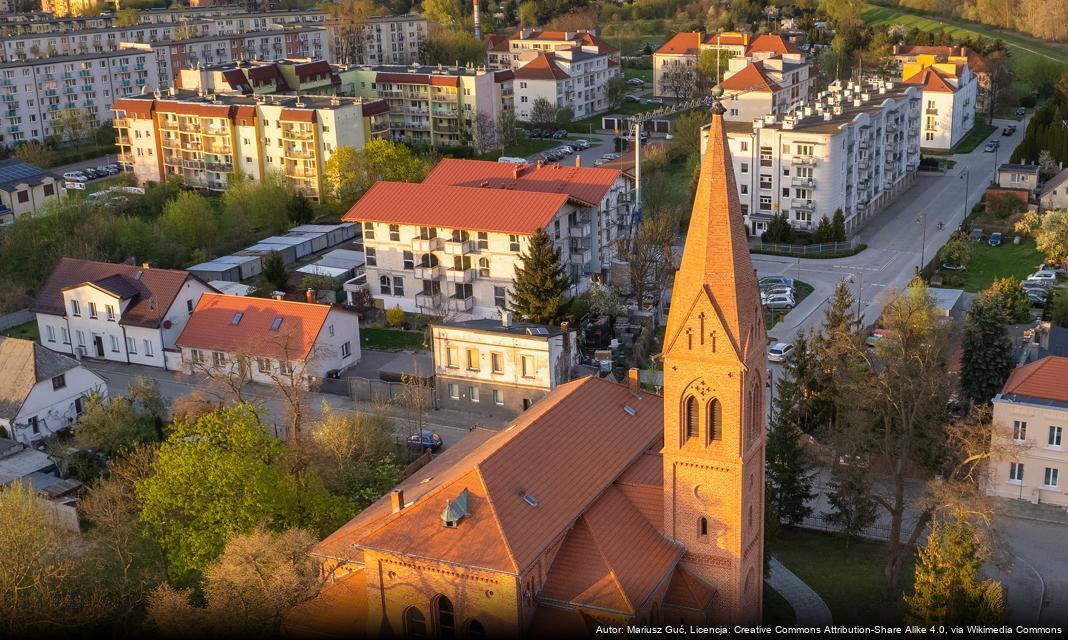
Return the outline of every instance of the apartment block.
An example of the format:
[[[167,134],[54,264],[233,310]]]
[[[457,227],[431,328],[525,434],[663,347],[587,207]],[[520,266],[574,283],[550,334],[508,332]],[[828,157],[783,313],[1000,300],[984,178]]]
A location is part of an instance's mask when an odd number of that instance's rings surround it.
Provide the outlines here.
[[[607,55],[597,52],[595,47],[584,46],[551,53],[538,53],[528,52],[521,55],[524,64],[514,71],[513,87],[516,113],[519,120],[530,120],[534,102],[541,97],[558,109],[571,108],[576,120],[607,111],[610,106],[607,96],[607,87],[609,79],[622,75],[622,68]]]
[[[566,325],[552,326],[513,322],[509,311],[502,311],[500,319],[480,319],[431,325],[434,370],[439,403],[442,407],[508,419],[514,418],[558,386],[572,380],[572,367],[578,362],[577,333]]]
[[[803,106],[815,93],[817,74],[815,68],[796,52],[781,55],[732,57],[729,61],[721,86],[724,90],[724,105],[727,110],[723,117],[729,121],[751,121],[769,114],[780,117]]]
[[[409,67],[389,66],[352,68],[341,73],[341,82],[346,88],[351,85],[353,93],[358,96],[383,99],[389,106],[389,123],[392,139],[410,144],[437,146],[453,146],[470,144],[476,134],[476,117],[481,113],[495,123],[500,115],[504,96],[511,85],[510,72],[493,72],[483,68],[414,66]]]
[[[978,87],[977,77],[972,73],[965,58],[927,54],[915,55],[915,61],[902,63],[902,79],[905,83],[921,86],[923,93],[923,124],[922,145],[924,149],[949,150],[961,140],[972,128],[975,122]]]
[[[426,40],[430,23],[423,15],[414,14],[369,17],[360,34],[347,34],[331,21],[325,22],[331,33],[333,50],[338,61],[346,64],[373,65],[405,65],[417,63],[421,44]]]
[[[338,68],[322,60],[303,59],[299,60],[258,61],[243,61],[211,66],[180,69],[175,83],[177,88],[198,91],[244,95],[257,94],[286,94],[335,95],[341,93],[342,83]]]
[[[605,40],[599,37],[594,30],[562,31],[543,31],[526,28],[509,36],[503,35],[491,35],[487,37],[487,60],[490,67],[496,69],[517,69],[536,54],[561,52],[578,48],[591,47],[598,53],[606,55],[617,66],[620,62],[620,54],[618,49]]]
[[[508,298],[519,257],[534,232],[541,227],[552,239],[571,278],[574,292],[586,291],[594,274],[607,280],[616,239],[629,230],[632,221],[630,185],[619,171],[594,168],[518,165],[493,162],[445,159],[421,184],[378,182],[344,215],[344,220],[362,224],[368,284],[374,297],[386,308],[398,306],[405,310],[462,319],[499,317],[499,309],[509,307]]]
[[[337,148],[345,146],[361,149],[369,138],[388,134],[387,105],[381,101],[320,96],[228,95],[207,95],[171,89],[167,93],[124,99],[116,104],[114,125],[117,131],[120,160],[131,163],[138,182],[159,181],[173,175],[198,188],[220,191],[225,189],[229,175],[237,169],[253,179],[260,179],[269,171],[281,172],[307,198],[318,199],[322,189],[325,163]]]
[[[843,210],[847,232],[852,234],[912,183],[920,160],[920,87],[884,81],[871,81],[863,83],[833,83],[829,90],[818,94],[817,101],[780,117],[769,115],[751,122],[727,122],[728,138],[741,207],[751,236],[761,236],[774,214],[785,214],[796,229],[814,230],[822,217],[832,218],[837,209]]]
[[[0,143],[9,147],[24,141],[41,140],[53,135],[75,139],[110,120],[112,106],[117,99],[153,91],[158,87],[159,74],[156,56],[150,51],[120,49],[115,52],[0,63]]]
[[[1068,358],[1051,355],[1014,369],[1001,392],[993,400],[993,450],[1000,453],[991,463],[987,491],[988,495],[1052,504],[1063,507],[1068,505],[1068,492],[1060,481],[1060,471],[1068,472],[1068,454],[1065,450],[1065,432],[1068,428],[1068,387],[1063,383],[1068,375]]]
[[[707,51],[717,51],[731,59],[742,58],[746,62],[735,68],[724,67],[722,71],[725,78],[751,63],[774,58],[782,59],[789,65],[796,65],[805,62],[799,51],[785,36],[778,34],[753,35],[741,32],[723,32],[712,34],[697,32],[681,32],[672,37],[653,54],[653,83],[654,95],[663,97],[688,98],[696,89],[696,70],[701,54]],[[814,76],[815,72],[810,70],[805,76]],[[799,78],[790,84],[805,78]]]
[[[967,65],[971,74],[975,76],[977,82],[976,103],[976,111],[981,114],[988,113],[991,107],[990,103],[993,79],[991,75],[989,65],[984,57],[968,47],[956,46],[927,46],[902,44],[894,46],[893,53],[895,60],[900,64],[914,63],[920,60],[920,56],[932,56],[952,64],[962,63]]]

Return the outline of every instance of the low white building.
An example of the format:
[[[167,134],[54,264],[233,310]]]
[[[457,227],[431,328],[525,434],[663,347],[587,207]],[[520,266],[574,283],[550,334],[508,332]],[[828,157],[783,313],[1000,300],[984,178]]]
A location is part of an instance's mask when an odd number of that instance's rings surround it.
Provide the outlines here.
[[[356,364],[361,356],[358,317],[354,312],[331,305],[209,293],[203,295],[176,343],[181,350],[183,372],[193,375],[220,375],[232,379],[270,384],[295,379],[306,385],[317,379],[327,378]]]
[[[94,394],[107,398],[108,390],[105,381],[75,360],[28,340],[0,337],[0,368],[5,372],[0,378],[0,425],[11,439],[28,445],[70,428],[85,409],[88,398]]]
[[[847,233],[851,234],[911,185],[920,161],[920,87],[880,81],[861,84],[836,82],[813,103],[780,117],[771,115],[748,122],[727,122],[728,138],[741,208],[751,235],[760,237],[775,214],[785,214],[796,229],[814,231],[822,217],[832,218],[836,210],[842,209]]]
[[[569,329],[566,323],[558,327],[512,322],[510,312],[502,312],[502,320],[482,319],[431,325],[432,346],[439,403],[442,407],[512,419],[559,385],[571,380],[578,353],[575,331]]]
[[[756,118],[762,118],[767,115],[783,116],[790,111],[800,108],[812,98],[817,80],[815,69],[798,54],[767,56],[754,55],[731,58],[721,86],[724,90],[723,104],[727,110],[724,115],[724,120],[750,122]]]
[[[9,224],[22,215],[33,213],[43,208],[50,202],[60,199],[65,192],[62,178],[56,174],[13,158],[0,161],[0,226]]]
[[[932,63],[924,68],[922,62],[904,64],[903,78],[905,83],[921,86],[923,90],[923,120],[921,144],[924,149],[949,150],[959,142],[974,127],[978,87],[977,78],[966,63]]]
[[[41,343],[52,350],[77,356],[172,369],[176,364],[175,340],[182,331],[202,294],[214,289],[185,271],[62,258],[31,307],[36,316]]]
[[[1063,169],[1051,178],[1044,184],[1038,197],[1040,209],[1044,211],[1051,210],[1055,210],[1068,208],[1068,169]]]

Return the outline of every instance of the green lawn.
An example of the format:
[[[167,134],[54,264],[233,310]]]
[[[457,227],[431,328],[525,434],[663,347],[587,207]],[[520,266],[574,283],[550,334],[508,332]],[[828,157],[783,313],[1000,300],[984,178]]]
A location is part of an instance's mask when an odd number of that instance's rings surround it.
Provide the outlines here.
[[[847,548],[844,539],[832,535],[800,530],[783,529],[776,538],[769,538],[766,543],[771,551],[788,569],[799,577],[822,597],[829,607],[835,624],[901,624],[905,608],[900,593],[888,594],[884,575],[885,545],[877,543],[852,541]],[[913,578],[913,562],[909,560],[901,574],[902,592],[911,592]]]
[[[607,111],[606,113],[596,115],[580,120],[574,122],[568,127],[570,131],[579,132],[585,132],[590,131],[590,126],[594,130],[601,129],[603,122],[602,118],[607,115],[617,114],[628,115],[649,112],[659,107],[660,105],[651,105],[629,101],[625,101],[616,107]],[[651,90],[651,83],[644,86]]]
[[[5,337],[20,338],[35,341],[39,341],[39,332],[37,322],[34,320],[23,324],[17,325],[2,333]]]
[[[973,151],[981,144],[985,142],[988,137],[1000,129],[996,126],[978,120],[969,133],[954,146],[950,153],[954,154],[961,153],[969,153]]]
[[[639,88],[651,90],[653,81],[653,73],[652,69],[637,69],[628,67],[624,67],[623,70],[624,77],[627,81],[633,78],[641,78],[646,84]]]
[[[421,332],[368,327],[360,329],[362,347],[377,350],[424,350],[425,333]]]
[[[1043,261],[1043,257],[1037,250],[1033,239],[1023,239],[1020,245],[1012,245],[1012,237],[1007,237],[1000,247],[990,247],[984,242],[978,243],[975,247],[972,257],[965,271],[961,272],[962,288],[967,291],[977,292],[988,288],[994,279],[1002,277],[1013,277],[1019,280],[1034,272],[1036,266]]]
[[[763,613],[763,625],[788,624],[793,624],[796,620],[795,612],[787,601],[773,589],[765,584],[764,588]]]
[[[933,18],[910,13],[900,9],[867,4],[862,16],[868,24],[899,24],[929,32],[944,31],[952,36],[981,36],[988,39],[1001,39],[1010,50],[1009,63],[1016,75],[1017,81],[1031,89],[1037,81],[1055,80],[1063,71],[1068,70],[1068,51],[1022,34],[999,30],[986,26],[946,17]]]

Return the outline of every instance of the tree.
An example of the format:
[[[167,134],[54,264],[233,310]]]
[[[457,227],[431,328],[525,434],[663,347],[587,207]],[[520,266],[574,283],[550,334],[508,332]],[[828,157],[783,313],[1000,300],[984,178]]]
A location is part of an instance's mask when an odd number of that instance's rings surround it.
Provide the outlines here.
[[[314,214],[309,200],[297,193],[293,193],[291,196],[287,206],[287,213],[289,221],[294,224],[299,225],[308,224],[313,220]]]
[[[828,500],[831,510],[823,515],[823,519],[830,525],[836,527],[845,538],[847,547],[850,541],[857,538],[877,520],[878,506],[871,497],[871,485],[863,470],[853,466],[836,465],[833,469],[829,489]]]
[[[161,396],[158,383],[138,376],[130,386],[125,397],[112,397],[108,402],[98,396],[92,396],[87,405],[86,410],[75,428],[74,446],[81,450],[90,450],[112,456],[138,444],[159,441],[163,436],[161,428],[167,413],[166,403]]]
[[[532,100],[530,112],[530,120],[534,125],[544,127],[556,125],[558,118],[557,106],[544,97],[539,97]]]
[[[57,111],[52,118],[52,128],[55,136],[62,142],[73,142],[83,140],[89,132],[90,126],[89,116],[85,110],[78,108],[68,108]]]
[[[794,341],[794,349],[787,358],[782,375],[778,381],[766,451],[767,501],[782,521],[793,526],[803,521],[813,510],[807,503],[816,495],[813,491],[813,475],[807,454],[801,444],[803,413],[806,407],[805,395],[807,386],[813,378],[811,367],[812,356],[808,352],[808,345],[804,334],[798,333]]]
[[[1047,180],[1058,173],[1061,169],[1058,162],[1049,150],[1044,149],[1039,153],[1038,160],[1038,164],[1040,168],[1040,173],[1042,180]]]
[[[273,251],[263,257],[262,264],[261,277],[267,287],[274,291],[284,291],[288,285],[288,273],[286,269],[284,261],[280,253]]]
[[[591,315],[598,316],[608,316],[615,317],[624,311],[624,308],[617,292],[609,286],[595,281],[591,286],[589,292],[589,303]]]
[[[135,8],[124,8],[117,11],[115,21],[116,26],[122,26],[126,27],[133,26],[139,23],[140,19],[140,12]]]
[[[972,304],[967,313],[963,333],[960,384],[963,396],[973,404],[987,404],[999,393],[1013,367],[1012,344],[1007,332],[1008,316],[1006,309],[1000,304],[996,296],[982,295]]]
[[[1001,584],[993,579],[981,580],[980,575],[988,556],[981,543],[975,527],[963,518],[933,522],[926,546],[919,550],[919,560],[915,568],[914,594],[904,596],[907,608],[906,623],[925,626],[944,625],[998,625],[1004,618],[1004,596]]]
[[[764,234],[763,241],[770,243],[790,243],[793,239],[794,230],[785,213],[778,213],[773,215],[768,224],[767,230]]]
[[[507,148],[513,146],[519,141],[520,135],[520,129],[514,109],[507,107],[503,107],[498,117],[497,123],[496,138],[499,145],[503,148]]]
[[[485,112],[479,111],[473,124],[472,140],[476,153],[483,154],[487,153],[491,150],[499,147],[497,136],[497,126],[493,119]]]
[[[284,615],[295,606],[317,595],[328,576],[310,553],[317,541],[309,532],[299,529],[290,529],[276,533],[260,527],[249,533],[238,535],[228,541],[220,557],[206,569],[203,590],[205,607],[197,607],[190,602],[191,590],[176,590],[166,585],[160,586],[151,596],[148,606],[148,623],[163,635],[203,636],[219,634],[241,636],[278,636]]]
[[[972,255],[973,245],[964,233],[956,232],[939,251],[938,258],[941,263],[966,266],[970,261]]]
[[[567,291],[571,283],[561,262],[559,249],[554,247],[552,241],[540,227],[530,238],[529,244],[525,252],[520,254],[513,285],[513,292],[511,297],[512,309],[517,315],[526,321],[540,324],[556,324],[562,315]]]
[[[423,13],[427,19],[440,25],[448,29],[454,29],[461,26],[463,18],[461,6],[459,0],[423,0]]]
[[[731,53],[725,50],[707,49],[700,53],[697,65],[697,69],[704,86],[710,87],[720,81],[723,77],[724,71],[727,70],[731,57]]]
[[[844,214],[841,208],[839,208],[834,211],[832,222],[832,227],[833,231],[832,236],[832,241],[837,242],[845,242],[847,239],[847,235],[845,227]]]
[[[610,108],[615,108],[621,103],[628,90],[628,85],[626,80],[621,74],[611,77],[606,84],[606,97]]]
[[[134,482],[134,490],[140,505],[140,519],[148,533],[165,551],[172,581],[177,584],[190,584],[222,551],[227,540],[238,534],[251,532],[263,522],[276,529],[292,526],[319,526],[317,514],[299,514],[297,507],[299,501],[297,484],[288,474],[288,453],[285,445],[272,436],[261,421],[257,410],[247,403],[219,409],[193,422],[173,422],[169,437],[160,447],[151,476]]]
[[[620,237],[616,242],[617,257],[627,262],[630,289],[640,309],[648,308],[651,302],[654,306],[660,302],[657,298],[666,283],[674,264],[672,246],[674,242],[676,226],[671,216],[663,214],[645,218],[633,234]]]
[[[39,142],[35,141],[27,141],[15,147],[13,155],[18,159],[25,162],[41,168],[47,168],[53,166],[53,160],[54,154],[51,149]]]
[[[1034,233],[1037,249],[1044,254],[1047,261],[1051,263],[1058,263],[1068,268],[1068,210],[1060,210],[1058,211],[1049,211],[1042,215],[1041,225]]]
[[[254,228],[273,232],[286,230],[291,222],[290,211],[295,197],[300,197],[293,186],[280,171],[268,171],[258,181],[240,173],[231,174],[230,182],[222,198],[226,221],[231,225],[246,225]]]
[[[484,64],[485,48],[471,33],[463,30],[456,30],[432,28],[427,37],[420,43],[418,57],[421,63],[427,65],[477,65]],[[443,0],[447,2],[456,0]]]
[[[205,197],[189,190],[180,193],[166,204],[159,222],[161,230],[170,241],[180,246],[186,255],[198,247],[207,251],[212,252],[219,241],[220,225],[213,206]]]
[[[1068,295],[1054,295],[1052,304],[1050,306],[1050,321],[1054,324],[1064,328],[1068,328]]]
[[[813,234],[813,241],[818,244],[823,243],[832,242],[834,231],[830,220],[826,216],[822,216]]]
[[[369,19],[385,12],[385,8],[377,5],[371,0],[338,0],[328,5],[328,14],[335,36],[335,54],[339,63],[348,64],[363,64],[367,62],[364,58],[365,51],[371,35],[367,25]]]
[[[337,413],[326,407],[323,417],[312,436],[319,465],[324,469],[324,477],[330,482],[338,482],[355,467],[367,465],[394,454],[393,420],[383,415],[372,413]]]
[[[673,95],[677,101],[692,97],[697,93],[699,84],[699,75],[696,65],[680,60],[667,62],[662,69],[661,79],[664,90]]]
[[[1018,281],[1011,277],[994,279],[989,288],[981,293],[981,297],[990,298],[993,305],[1003,310],[1006,314],[1006,319],[1009,324],[1029,322],[1032,318],[1029,300],[1026,293],[1020,286]]]
[[[394,328],[398,328],[404,322],[406,315],[399,305],[399,304],[392,308],[386,310],[386,316],[387,324]]]

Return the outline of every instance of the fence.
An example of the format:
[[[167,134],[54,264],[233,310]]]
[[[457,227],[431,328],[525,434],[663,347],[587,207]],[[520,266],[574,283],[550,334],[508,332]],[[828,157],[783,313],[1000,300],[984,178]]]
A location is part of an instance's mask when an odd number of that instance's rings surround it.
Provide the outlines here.
[[[31,321],[35,319],[35,315],[28,309],[23,309],[6,315],[0,316],[0,331],[5,331],[14,327]]]
[[[751,249],[755,252],[761,252],[805,256],[840,253],[854,251],[856,244],[852,241],[835,242],[806,245],[762,243],[753,244]]]
[[[424,409],[437,409],[437,398],[436,389],[431,386],[408,385],[402,382],[393,382],[361,377],[352,377],[347,379],[349,394],[355,401],[374,402],[391,402],[395,401],[408,403],[414,400]],[[409,390],[414,389],[414,394]]]

